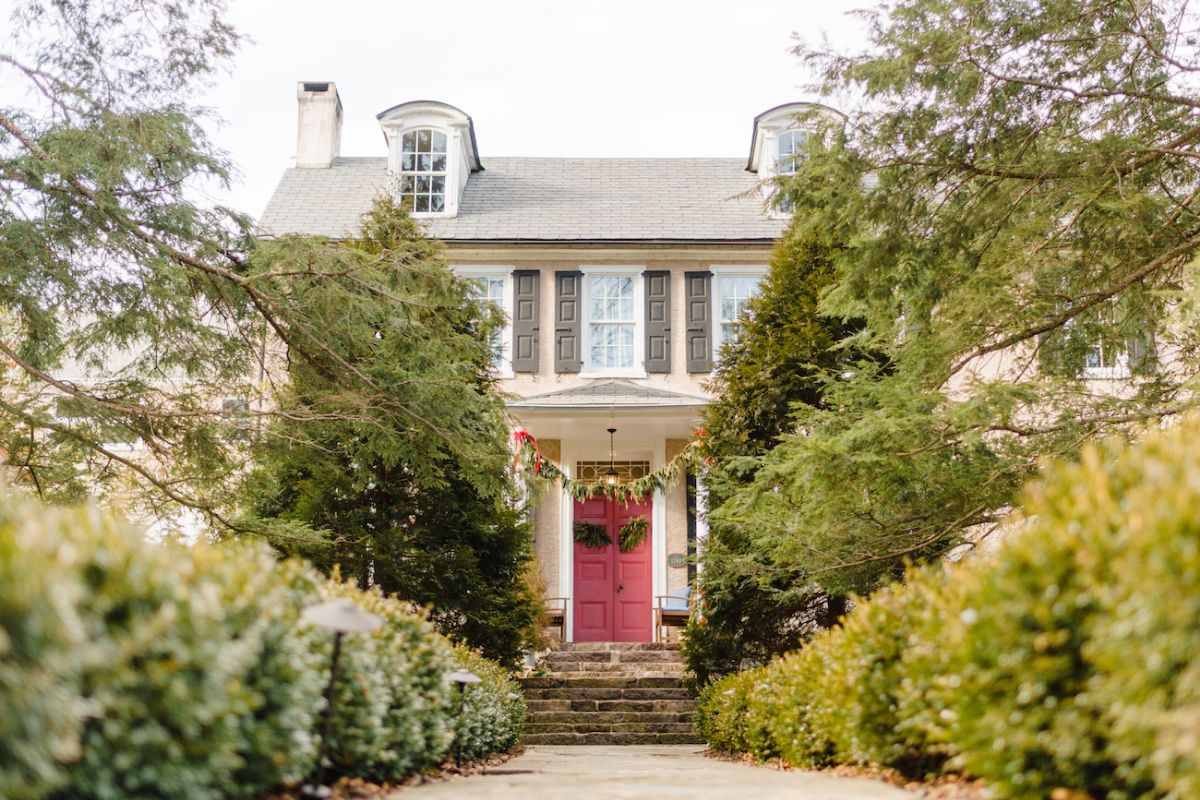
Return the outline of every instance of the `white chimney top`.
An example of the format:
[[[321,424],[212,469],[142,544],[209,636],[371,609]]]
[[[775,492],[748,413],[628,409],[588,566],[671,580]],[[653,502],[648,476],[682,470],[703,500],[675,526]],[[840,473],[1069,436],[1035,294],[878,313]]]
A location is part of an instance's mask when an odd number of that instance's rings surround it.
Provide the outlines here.
[[[301,168],[329,168],[333,160],[340,155],[340,142],[342,119],[342,105],[334,82],[300,82],[297,86],[298,112],[298,131],[296,155],[296,167]]]

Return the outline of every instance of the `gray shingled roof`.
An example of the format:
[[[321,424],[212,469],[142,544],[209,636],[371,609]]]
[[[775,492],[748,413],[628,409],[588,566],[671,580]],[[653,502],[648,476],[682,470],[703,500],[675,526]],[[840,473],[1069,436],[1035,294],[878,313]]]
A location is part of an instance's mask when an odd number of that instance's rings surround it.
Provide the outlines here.
[[[768,216],[758,195],[744,196],[755,188],[758,177],[746,171],[742,159],[687,158],[617,159],[526,158],[485,158],[485,170],[471,174],[456,218],[431,219],[427,226],[432,237],[452,241],[768,241],[781,235],[785,221]],[[259,222],[267,234],[302,233],[337,237],[354,233],[373,199],[389,185],[386,158],[338,158],[330,169],[287,169]]]
[[[709,404],[710,399],[624,381],[608,380],[532,396],[511,402],[509,406],[515,408],[548,408],[567,407],[571,408],[636,406],[640,407],[653,406],[673,407],[688,406],[703,406]]]

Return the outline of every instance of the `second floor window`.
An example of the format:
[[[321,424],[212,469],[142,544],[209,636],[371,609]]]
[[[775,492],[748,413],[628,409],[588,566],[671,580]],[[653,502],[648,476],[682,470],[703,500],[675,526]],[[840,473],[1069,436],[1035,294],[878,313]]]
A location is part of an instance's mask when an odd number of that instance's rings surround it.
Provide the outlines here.
[[[490,341],[493,353],[493,363],[496,369],[504,374],[507,364],[508,309],[507,288],[507,276],[499,274],[489,275],[468,275],[462,276],[468,281],[471,296],[480,303],[490,305],[505,315],[505,324],[493,331]]]
[[[635,367],[636,318],[634,276],[590,276],[588,285],[589,297],[589,323],[588,338],[590,350],[589,366],[594,369],[627,369]]]
[[[447,162],[447,139],[444,133],[430,129],[420,129],[404,133],[402,140],[400,187],[401,200],[409,200],[413,213],[439,213],[445,210]]]
[[[718,332],[717,347],[737,337],[749,301],[759,293],[762,274],[744,274],[742,275],[718,275],[717,280],[717,312]]]
[[[777,174],[782,177],[794,176],[797,171],[797,160],[802,154],[807,141],[807,132],[799,130],[793,130],[780,133],[777,142],[778,147]],[[781,193],[779,199],[779,209],[783,212],[788,212],[792,210],[792,201],[787,195]]]

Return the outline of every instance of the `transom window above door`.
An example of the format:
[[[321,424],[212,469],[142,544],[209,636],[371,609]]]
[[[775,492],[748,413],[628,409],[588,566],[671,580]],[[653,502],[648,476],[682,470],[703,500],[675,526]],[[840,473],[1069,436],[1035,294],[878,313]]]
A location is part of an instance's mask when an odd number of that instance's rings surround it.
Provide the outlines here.
[[[636,283],[634,275],[588,275],[587,280],[588,341],[589,371],[631,370],[635,368],[637,353],[637,318]]]
[[[413,213],[439,213],[445,211],[447,163],[447,138],[445,134],[434,129],[419,129],[403,133],[401,149],[400,192],[402,201],[410,201]]]

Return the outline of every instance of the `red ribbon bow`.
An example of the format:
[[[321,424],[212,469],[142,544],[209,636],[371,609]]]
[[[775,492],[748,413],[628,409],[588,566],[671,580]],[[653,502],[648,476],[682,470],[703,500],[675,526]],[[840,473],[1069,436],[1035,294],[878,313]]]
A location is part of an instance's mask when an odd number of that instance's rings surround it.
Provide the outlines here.
[[[526,429],[519,429],[514,432],[514,444],[516,452],[513,462],[514,468],[519,461],[522,452],[527,444],[532,446],[535,452],[534,467],[534,474],[539,475],[542,459],[536,439]]]

